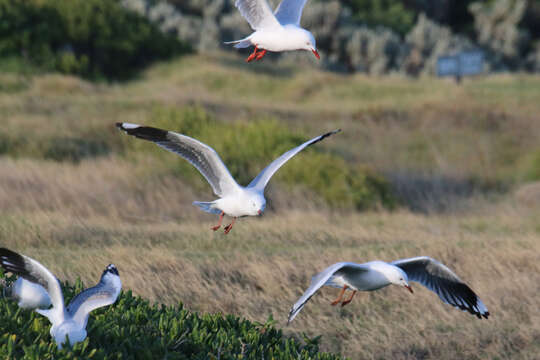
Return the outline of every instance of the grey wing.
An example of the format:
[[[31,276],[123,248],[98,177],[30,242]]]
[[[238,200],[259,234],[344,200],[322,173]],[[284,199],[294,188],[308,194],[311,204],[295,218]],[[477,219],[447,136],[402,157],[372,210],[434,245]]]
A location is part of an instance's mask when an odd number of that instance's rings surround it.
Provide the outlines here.
[[[235,5],[238,9],[243,17],[248,21],[253,30],[260,30],[258,29],[277,27],[281,26],[277,19],[275,17],[267,1],[268,0],[236,0]]]
[[[179,155],[195,166],[208,182],[216,195],[222,197],[236,190],[239,186],[233,178],[217,153],[209,146],[197,140],[187,136],[170,131],[128,123],[117,123],[116,126],[130,135],[146,140],[151,141],[163,148]]]
[[[120,293],[122,287],[120,278],[115,267],[111,263],[105,270],[99,282],[96,286],[86,289],[73,298],[67,307],[67,311],[74,321],[81,325],[83,327],[85,327],[88,319],[89,313],[98,308],[113,304]]]
[[[37,261],[29,257],[17,253],[5,248],[0,248],[0,261],[1,265],[5,271],[15,274],[33,283],[43,286],[46,290],[50,298],[53,305],[53,311],[57,314],[62,314],[64,310],[64,300],[59,281],[49,270]]]
[[[286,152],[276,159],[258,174],[256,178],[254,178],[248,186],[250,188],[254,188],[262,192],[270,179],[277,170],[284,164],[294,156],[305,148],[318,142],[342,130],[338,129],[333,131],[332,131],[316,137]]]
[[[347,273],[368,271],[362,265],[348,262],[339,262],[328,267],[321,272],[313,276],[309,287],[299,299],[292,307],[288,316],[288,323],[290,323],[303,308],[305,305],[311,298],[322,286],[327,285],[334,286],[332,282],[332,278],[336,272],[346,270]]]
[[[390,263],[401,268],[407,275],[410,281],[418,282],[437,294],[443,302],[475,315],[479,318],[483,317],[488,318],[489,312],[485,306],[479,298],[468,285],[461,281],[459,277],[447,267],[441,263],[429,257],[425,256],[398,260]]]
[[[284,25],[289,24],[293,24],[299,26],[302,14],[303,9],[307,1],[308,0],[283,0],[278,6],[275,12],[275,15],[280,24]]]

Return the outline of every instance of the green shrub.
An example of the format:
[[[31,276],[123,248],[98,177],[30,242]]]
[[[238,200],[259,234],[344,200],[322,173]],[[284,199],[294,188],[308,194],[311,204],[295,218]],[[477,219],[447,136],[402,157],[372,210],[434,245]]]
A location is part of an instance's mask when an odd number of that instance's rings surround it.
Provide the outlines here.
[[[287,127],[274,120],[261,120],[245,122],[219,122],[209,117],[202,109],[194,108],[183,110],[159,107],[154,110],[152,115],[145,125],[161,128],[185,134],[198,139],[213,147],[220,155],[233,176],[240,184],[245,186],[268,164],[283,153],[309,139],[291,132]],[[279,169],[272,181],[280,181],[290,186],[304,186],[321,196],[333,207],[362,209],[378,204],[389,206],[394,204],[388,185],[384,180],[359,167],[349,164],[339,155],[326,152],[319,144],[305,150]],[[199,173],[186,161],[156,146],[149,146],[148,142],[135,139],[131,137],[125,137],[122,141],[131,155],[150,152],[159,159],[154,165],[153,173],[159,172],[159,168],[166,172],[172,172],[190,180],[198,190],[208,190],[208,186]],[[340,134],[325,141],[337,141]],[[315,136],[319,134],[309,134]]]
[[[65,73],[76,74],[91,78],[107,77],[113,79],[121,79],[130,77],[138,70],[155,60],[168,58],[174,55],[186,52],[188,48],[171,35],[163,34],[158,28],[143,17],[120,6],[118,0],[0,0],[0,53],[2,57],[19,57],[31,64],[47,71],[55,70]]]
[[[382,25],[383,26],[389,27],[403,35],[409,31],[414,26],[415,15],[414,11],[405,8],[403,2],[398,0],[345,0],[344,3],[350,6],[353,11],[353,15],[355,19],[370,26]]]
[[[522,166],[525,169],[521,172],[522,178],[527,181],[540,181],[540,150],[536,150],[538,151],[531,152],[522,162],[526,165]]]
[[[271,318],[264,324],[253,323],[235,316],[218,314],[197,314],[186,309],[181,303],[177,306],[168,306],[152,304],[128,291],[122,293],[114,305],[95,310],[90,316],[87,328],[88,336],[85,341],[77,344],[72,348],[59,350],[49,334],[50,324],[46,318],[32,311],[19,309],[15,302],[0,298],[0,359],[56,360],[69,359],[198,359],[317,359],[323,360],[340,359],[337,355],[319,352],[318,345],[319,338],[310,339],[304,336],[305,345],[294,339],[285,337],[282,332],[274,327],[275,322]],[[65,300],[68,301],[84,287],[79,280],[74,286],[63,284]]]
[[[8,155],[15,158],[26,157],[59,161],[69,161],[77,163],[84,159],[108,155],[115,143],[111,145],[104,140],[97,138],[92,138],[91,136],[42,138],[29,140],[22,134],[12,134],[0,132],[0,155]]]

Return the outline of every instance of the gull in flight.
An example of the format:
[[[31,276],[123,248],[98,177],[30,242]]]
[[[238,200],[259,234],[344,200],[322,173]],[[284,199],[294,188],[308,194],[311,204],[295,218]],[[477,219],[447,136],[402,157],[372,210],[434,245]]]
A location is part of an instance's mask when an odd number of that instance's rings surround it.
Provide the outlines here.
[[[240,186],[233,178],[215,150],[202,142],[182,134],[156,128],[127,123],[117,123],[116,126],[128,134],[138,138],[154,142],[159,146],[169,151],[176,153],[191,163],[205,178],[211,186],[214,193],[219,199],[209,202],[192,202],[201,209],[220,216],[218,224],[211,229],[217,231],[221,226],[224,215],[232,216],[232,222],[224,228],[225,234],[229,233],[237,217],[262,215],[266,205],[266,200],[264,196],[264,190],[269,180],[280,167],[299,152],[308,146],[312,145],[342,130],[335,130],[316,137],[286,152],[272,162],[255,177],[247,187]]]
[[[338,298],[330,304],[334,305],[341,303],[342,307],[351,302],[357,291],[370,291],[377,290],[392,284],[403,286],[413,293],[408,281],[418,282],[437,294],[443,302],[482,318],[488,318],[489,312],[478,296],[447,267],[441,263],[429,257],[424,256],[394,261],[390,263],[375,261],[360,264],[349,262],[340,262],[330,266],[313,277],[310,286],[298,301],[293,305],[288,317],[288,324],[292,321],[314,294],[324,285],[341,288]],[[353,290],[351,294],[346,300],[342,299],[347,289]]]
[[[299,50],[304,50],[311,51],[319,60],[320,57],[317,51],[315,39],[310,32],[300,27],[300,21],[303,9],[307,0],[283,0],[278,6],[274,14],[269,5],[267,0],[236,0],[235,5],[254,31],[251,35],[243,39],[224,43],[227,44],[234,44],[235,48],[246,48],[252,45],[254,46],[254,52],[246,59],[247,63],[255,59],[260,60],[266,55],[267,51],[277,52]]]
[[[117,268],[112,264],[108,265],[103,272],[99,283],[95,286],[87,289],[75,296],[66,308],[59,280],[46,268],[36,260],[4,248],[0,248],[0,264],[4,270],[19,276],[32,283],[42,286],[47,292],[52,304],[52,309],[36,309],[35,311],[48,318],[52,325],[50,333],[60,349],[68,342],[72,344],[83,341],[87,335],[86,329],[89,313],[98,308],[113,304],[116,300],[121,290],[121,282]]]

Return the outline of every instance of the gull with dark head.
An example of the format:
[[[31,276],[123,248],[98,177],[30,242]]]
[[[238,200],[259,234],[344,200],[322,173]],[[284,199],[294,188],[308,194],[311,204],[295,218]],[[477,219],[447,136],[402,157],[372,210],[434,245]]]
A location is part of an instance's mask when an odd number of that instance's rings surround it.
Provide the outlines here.
[[[444,303],[448,304],[481,318],[488,318],[489,312],[482,302],[469,286],[460,280],[458,276],[443,264],[429,257],[424,256],[394,261],[390,263],[375,261],[360,264],[349,262],[341,262],[332,265],[313,277],[309,287],[298,301],[293,305],[288,317],[288,324],[292,321],[314,294],[323,286],[329,286],[341,288],[338,298],[330,304],[335,305],[341,303],[342,307],[351,302],[357,291],[370,291],[377,290],[392,284],[402,286],[412,293],[414,293],[408,281],[418,282],[437,294]],[[347,289],[353,290],[351,294],[345,301],[343,297]]]
[[[0,248],[0,264],[5,271],[10,272],[24,279],[45,289],[52,303],[52,309],[36,309],[35,311],[48,318],[52,325],[50,331],[51,335],[55,340],[59,349],[68,343],[73,344],[83,341],[87,335],[86,329],[89,313],[94,310],[114,303],[119,295],[122,286],[118,271],[113,264],[108,265],[103,272],[99,283],[95,286],[87,289],[75,296],[66,308],[59,280],[46,268],[36,260],[4,248]]]
[[[128,134],[138,138],[150,141],[167,150],[175,153],[187,160],[202,174],[211,186],[214,193],[219,199],[209,202],[203,202],[195,201],[194,204],[204,211],[220,215],[218,224],[211,228],[215,231],[221,227],[224,214],[233,218],[232,222],[224,228],[225,234],[229,233],[237,217],[262,215],[266,206],[266,200],[264,196],[264,190],[268,182],[275,172],[290,159],[303,149],[320,141],[340,131],[335,130],[316,137],[286,152],[272,162],[255,177],[248,186],[244,187],[239,185],[233,178],[215,150],[200,141],[179,133],[130,123],[117,123],[116,126]]]
[[[233,44],[237,48],[246,48],[252,45],[255,47],[253,53],[245,60],[248,62],[254,60],[260,60],[266,55],[267,51],[278,52],[287,51],[302,50],[311,51],[319,60],[320,57],[316,47],[316,42],[311,32],[300,27],[300,21],[303,9],[307,0],[284,0],[279,4],[274,13],[272,11],[267,0],[236,0],[235,5],[254,31],[252,34],[243,39],[224,43],[227,44]]]

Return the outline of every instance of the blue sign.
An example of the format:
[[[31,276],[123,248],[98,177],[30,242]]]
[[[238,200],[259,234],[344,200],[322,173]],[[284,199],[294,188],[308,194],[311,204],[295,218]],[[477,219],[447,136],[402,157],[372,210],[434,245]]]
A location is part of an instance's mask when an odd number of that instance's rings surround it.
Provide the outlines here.
[[[440,56],[437,61],[437,76],[456,76],[459,72],[459,62],[456,56]]]
[[[463,77],[463,75],[474,75],[479,74],[483,72],[484,62],[484,55],[482,51],[469,51],[467,52],[463,52],[459,54],[460,73]]]
[[[453,56],[442,56],[437,59],[437,76],[453,76],[460,77],[470,75],[476,75],[482,73],[484,68],[484,55],[482,51],[466,51]]]

